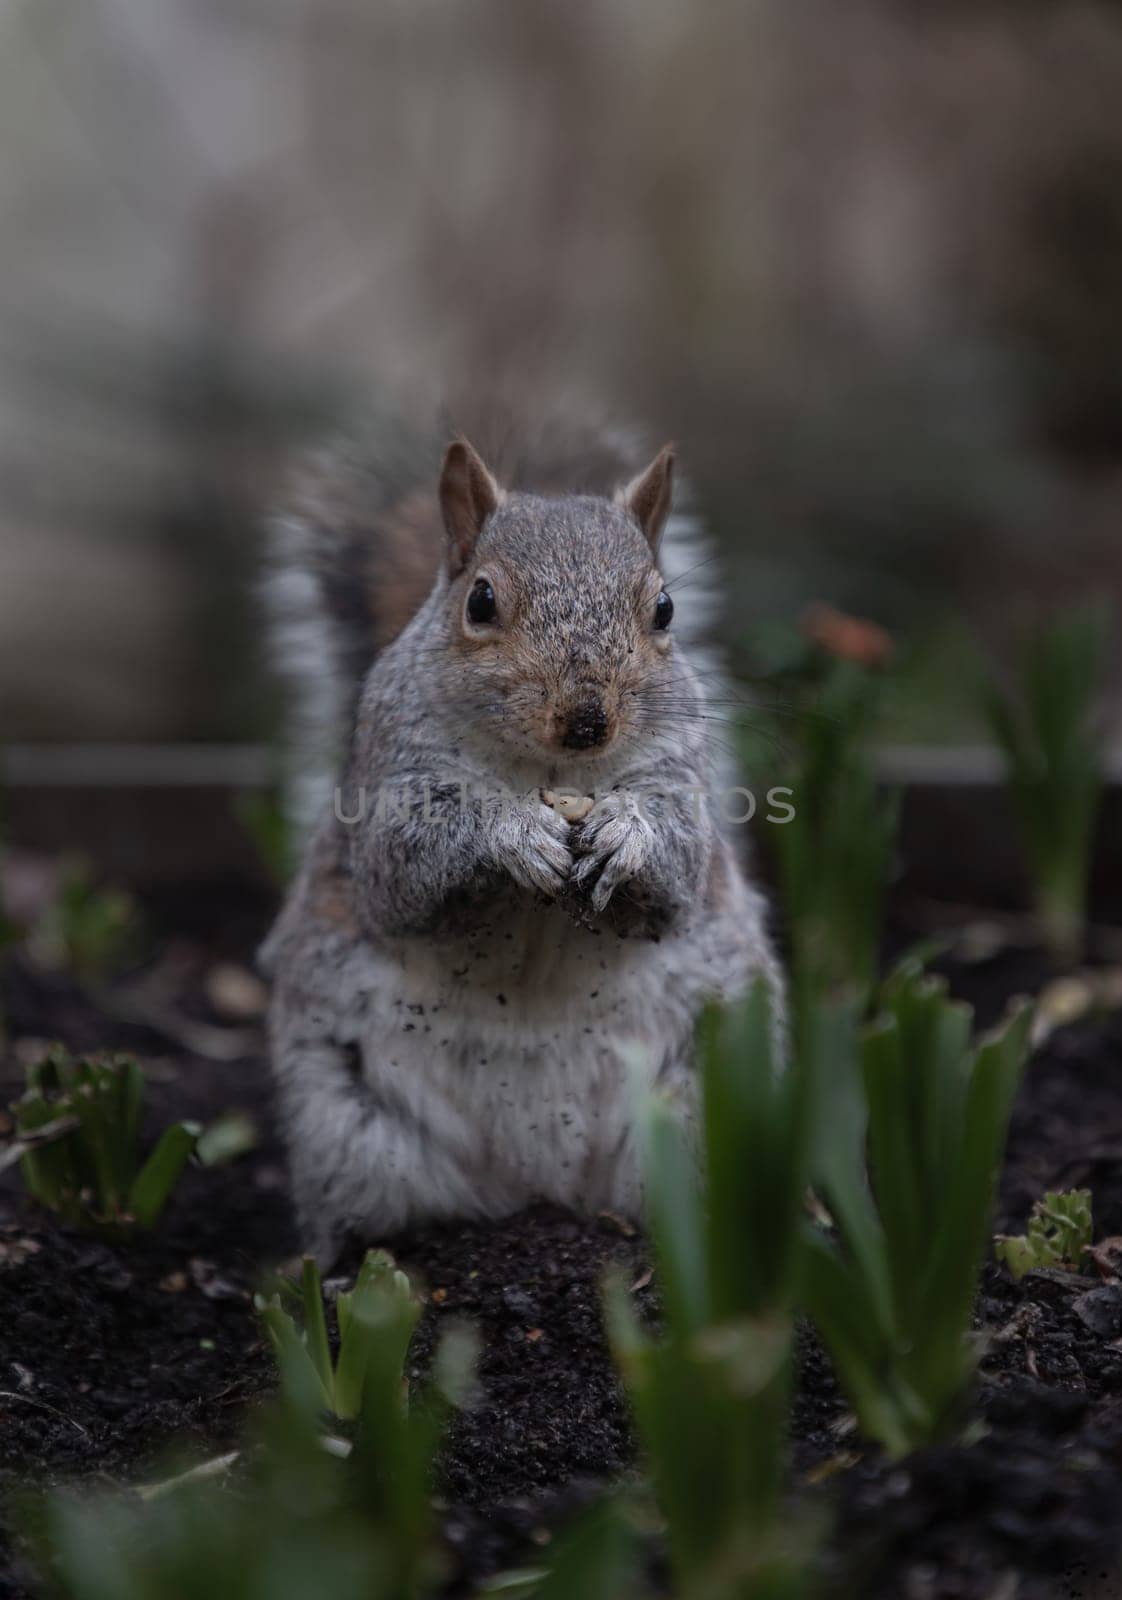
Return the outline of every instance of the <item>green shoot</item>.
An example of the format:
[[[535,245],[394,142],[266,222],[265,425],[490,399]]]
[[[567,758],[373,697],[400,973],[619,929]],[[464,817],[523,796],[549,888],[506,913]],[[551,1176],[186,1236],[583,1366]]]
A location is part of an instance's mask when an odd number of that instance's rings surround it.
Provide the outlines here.
[[[82,984],[97,987],[126,965],[137,949],[140,935],[140,919],[135,900],[124,890],[97,887],[88,865],[77,859],[66,864],[55,900],[43,913],[31,934],[33,946],[50,965],[67,968]]]
[[[71,1225],[115,1233],[155,1228],[202,1131],[197,1124],[182,1122],[167,1127],[144,1162],[139,1159],[139,1138],[144,1086],[140,1065],[131,1057],[73,1058],[58,1045],[27,1071],[27,1089],[11,1107],[17,1125],[13,1150],[18,1151],[25,1183],[32,1197]]]
[[[421,1309],[408,1280],[385,1251],[369,1251],[365,1257],[353,1291],[339,1294],[335,1302],[340,1345],[337,1360],[332,1359],[318,1267],[312,1257],[304,1257],[300,1287],[282,1281],[268,1298],[258,1295],[255,1302],[273,1346],[286,1399],[300,1408],[328,1411],[341,1420],[351,1420],[359,1414],[366,1375],[366,1365],[375,1342],[401,1367]],[[284,1299],[293,1301],[300,1314],[302,1327],[284,1306]]]
[[[836,1240],[808,1227],[804,1300],[832,1355],[838,1375],[864,1431],[897,1457],[942,1435],[955,1426],[977,1362],[968,1333],[1009,1115],[1028,1046],[1029,1006],[1019,1007],[1004,1027],[973,1047],[971,1008],[948,1000],[944,985],[905,966],[883,987],[883,1013],[861,1031],[855,1007],[817,1007],[803,1046],[814,1054],[821,1097],[812,1170],[814,1185],[836,1224]]]
[[[607,1306],[610,1335],[648,1454],[655,1492],[667,1522],[678,1595],[775,1600],[802,1592],[801,1560],[780,1514],[791,1362],[792,1310],[802,1247],[800,1221],[808,1172],[811,1083],[801,1066],[780,1072],[774,1059],[772,1018],[767,993],[760,984],[744,1004],[727,1015],[712,1011],[704,1019],[700,1042],[707,1193],[698,1186],[695,1159],[669,1106],[657,1099],[646,1110],[646,1164],[650,1220],[666,1322],[657,1340],[642,1330],[624,1284],[610,1283]]]
[[[1008,1267],[1014,1278],[1020,1280],[1028,1271],[1048,1267],[1079,1269],[1084,1251],[1091,1245],[1093,1232],[1091,1192],[1085,1188],[1066,1192],[1049,1191],[1034,1203],[1025,1236],[997,1235],[994,1242],[996,1258]]]
[[[330,1458],[310,1440],[275,1437],[245,1493],[232,1493],[213,1482],[189,1483],[147,1503],[104,1490],[85,1496],[57,1491],[29,1516],[43,1568],[51,1570],[51,1592],[64,1600],[161,1600],[243,1600],[247,1596],[268,1596],[268,1600],[307,1600],[307,1595],[328,1594],[335,1600],[396,1600],[400,1592],[378,1582],[380,1551],[377,1536],[347,1504],[345,1464]]]
[[[791,791],[795,817],[766,830],[774,845],[782,899],[790,941],[794,1011],[797,1022],[819,996],[855,991],[866,996],[875,980],[879,959],[885,892],[890,879],[898,829],[898,797],[882,793],[868,759],[867,741],[878,712],[880,678],[858,661],[815,657],[808,671],[811,693],[803,710],[801,748],[786,782]]]
[[[1037,911],[1043,937],[1055,960],[1063,966],[1078,960],[1084,940],[1090,857],[1103,788],[1104,742],[1095,720],[1095,703],[1102,690],[1110,635],[1110,613],[1105,605],[1091,604],[1069,610],[1036,627],[1025,644],[1013,695],[991,684],[985,696],[985,707],[993,736],[1003,751],[1011,799],[1033,880]]]
[[[477,1352],[475,1333],[462,1326],[445,1332],[434,1354],[431,1379],[418,1396],[406,1384],[405,1357],[418,1309],[412,1297],[407,1297],[391,1264],[375,1266],[371,1289],[352,1302],[348,1338],[359,1328],[368,1348],[358,1363],[364,1371],[353,1462],[357,1482],[356,1499],[366,1519],[384,1533],[392,1584],[385,1586],[387,1596],[419,1597],[438,1573],[439,1559],[434,1547],[431,1494],[434,1463],[451,1408],[464,1402],[472,1382]]]

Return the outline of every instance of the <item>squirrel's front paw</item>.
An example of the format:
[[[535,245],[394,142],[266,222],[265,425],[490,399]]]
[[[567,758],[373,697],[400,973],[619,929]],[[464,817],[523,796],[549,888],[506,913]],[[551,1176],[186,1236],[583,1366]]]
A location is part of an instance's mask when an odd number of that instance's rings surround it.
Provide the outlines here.
[[[574,845],[578,858],[572,877],[573,886],[586,895],[594,912],[603,913],[616,889],[639,874],[650,857],[654,836],[653,830],[634,797],[623,791],[613,791],[598,802],[575,833]]]
[[[573,865],[570,824],[552,808],[544,804],[536,793],[522,805],[505,808],[495,820],[491,845],[496,862],[522,888],[556,898],[568,884]]]

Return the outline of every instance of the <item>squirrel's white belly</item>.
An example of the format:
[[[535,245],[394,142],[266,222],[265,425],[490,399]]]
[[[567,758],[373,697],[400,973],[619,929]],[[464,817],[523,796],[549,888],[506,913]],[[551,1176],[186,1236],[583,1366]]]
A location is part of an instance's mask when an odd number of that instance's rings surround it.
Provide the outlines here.
[[[671,1092],[688,1093],[686,1068],[694,1009],[670,975],[682,970],[668,940],[662,944],[579,928],[557,908],[533,908],[448,945],[409,940],[365,953],[358,1037],[364,1077],[375,1098],[385,1098],[423,1129],[442,1159],[451,1157],[481,1196],[481,1208],[499,1215],[538,1196],[572,1204],[634,1209],[638,1199],[636,1164],[629,1150],[636,1076],[658,1081]]]

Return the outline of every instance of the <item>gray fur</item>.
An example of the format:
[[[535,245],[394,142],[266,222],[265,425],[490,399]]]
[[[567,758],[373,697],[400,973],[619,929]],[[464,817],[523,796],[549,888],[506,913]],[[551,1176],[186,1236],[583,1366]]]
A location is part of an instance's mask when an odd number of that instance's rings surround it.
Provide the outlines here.
[[[761,896],[748,883],[713,794],[726,780],[713,752],[690,602],[704,591],[683,587],[668,644],[648,627],[659,578],[642,533],[604,481],[597,492],[550,497],[510,492],[484,526],[467,573],[453,582],[443,570],[414,619],[365,672],[358,697],[343,683],[338,699],[356,708],[340,811],[362,820],[343,824],[328,804],[266,951],[275,974],[270,1036],[301,1227],[310,1248],[329,1261],[349,1234],[377,1238],[426,1218],[503,1215],[539,1196],[578,1207],[636,1212],[641,1198],[632,1127],[633,1070],[693,1116],[692,1035],[706,998],[736,996],[758,972],[781,991]],[[508,626],[479,648],[461,639],[463,596],[481,571],[496,577]],[[607,747],[570,752],[549,743],[545,733],[593,695],[611,716],[616,737]],[[681,547],[687,519],[672,516],[657,562],[667,580],[705,558]],[[574,828],[540,800],[541,790],[561,787],[596,797],[590,815]],[[617,483],[642,462],[620,455]],[[355,661],[354,640],[334,659]]]

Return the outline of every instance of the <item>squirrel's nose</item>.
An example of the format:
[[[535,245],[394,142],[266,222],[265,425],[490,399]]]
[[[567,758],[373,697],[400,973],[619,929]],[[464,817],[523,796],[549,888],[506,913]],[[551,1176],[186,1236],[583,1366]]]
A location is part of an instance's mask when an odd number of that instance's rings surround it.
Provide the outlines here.
[[[605,742],[608,731],[608,718],[602,702],[597,698],[588,698],[573,709],[567,717],[561,741],[563,747],[571,749],[590,749]]]

